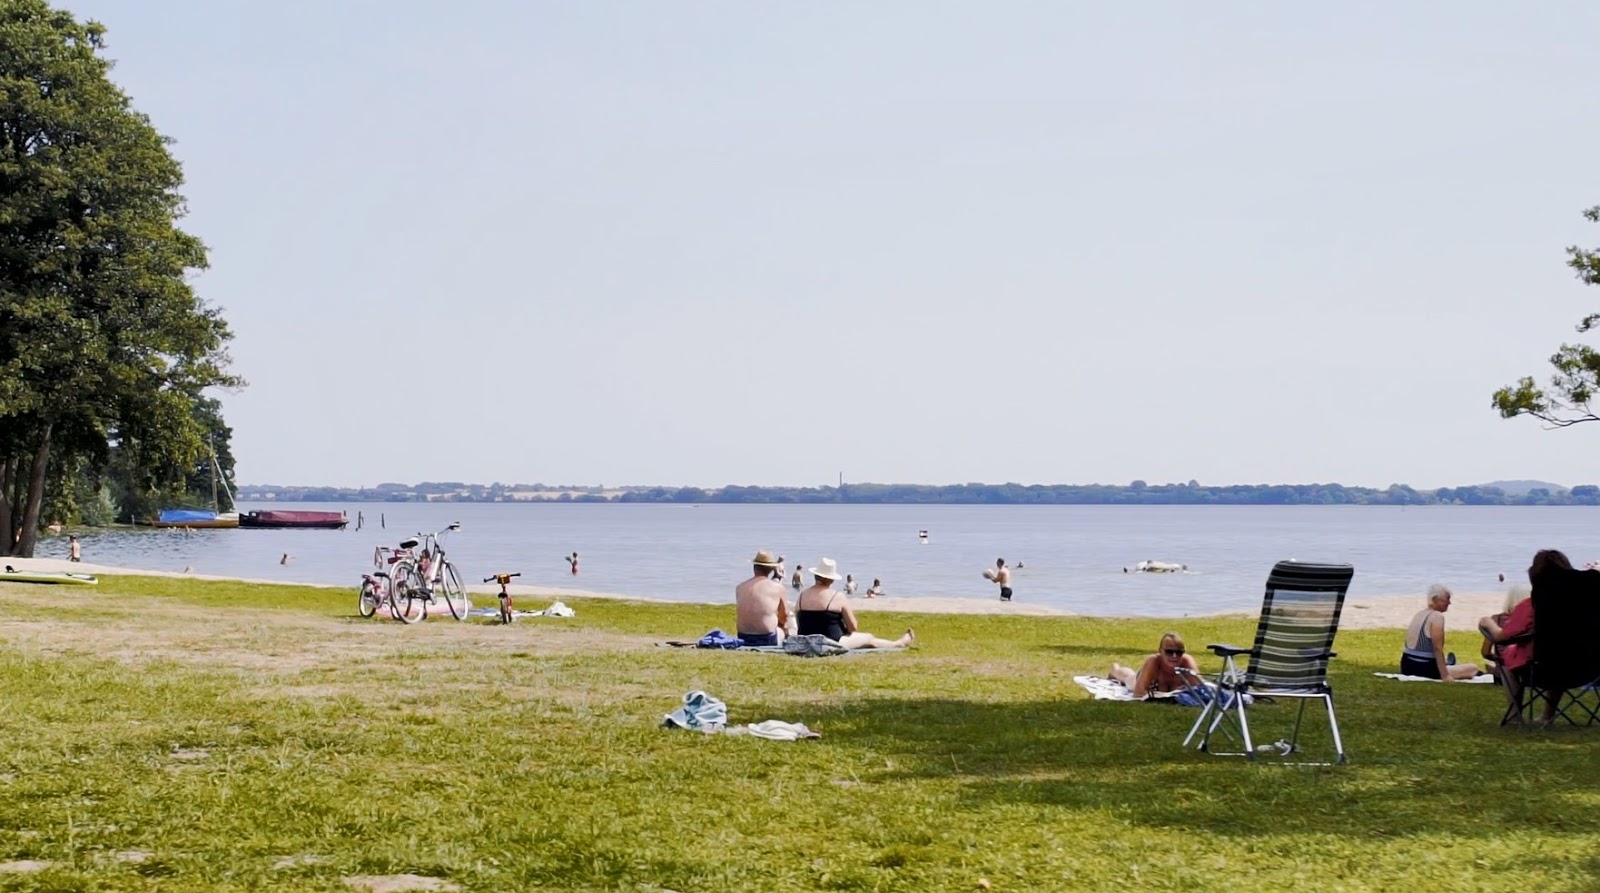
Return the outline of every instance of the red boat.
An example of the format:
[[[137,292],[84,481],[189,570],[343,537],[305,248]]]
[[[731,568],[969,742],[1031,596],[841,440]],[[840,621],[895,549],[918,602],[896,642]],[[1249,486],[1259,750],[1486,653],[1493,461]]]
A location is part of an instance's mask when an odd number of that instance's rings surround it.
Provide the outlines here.
[[[247,512],[240,515],[238,524],[239,528],[271,529],[298,528],[341,529],[347,525],[348,521],[345,512],[311,511],[288,511],[265,510]]]

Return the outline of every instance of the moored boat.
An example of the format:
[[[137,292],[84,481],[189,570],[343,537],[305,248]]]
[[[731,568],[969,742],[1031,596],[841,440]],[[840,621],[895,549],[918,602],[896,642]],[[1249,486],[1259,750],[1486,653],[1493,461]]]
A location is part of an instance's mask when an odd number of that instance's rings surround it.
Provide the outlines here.
[[[221,513],[209,510],[181,509],[167,509],[161,511],[156,519],[149,522],[150,526],[164,528],[236,528],[240,526],[240,515],[236,512]]]
[[[263,529],[303,528],[322,529],[343,529],[349,521],[344,512],[259,510],[247,512],[240,517],[238,526],[242,528]]]
[[[16,570],[8,564],[0,574],[0,582],[14,582],[44,584],[88,585],[98,585],[98,579],[93,575],[78,573]]]

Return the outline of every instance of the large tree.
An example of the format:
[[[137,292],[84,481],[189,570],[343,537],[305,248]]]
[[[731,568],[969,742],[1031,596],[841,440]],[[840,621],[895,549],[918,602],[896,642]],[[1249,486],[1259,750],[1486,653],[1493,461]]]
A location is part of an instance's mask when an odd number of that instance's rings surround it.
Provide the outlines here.
[[[226,372],[229,331],[219,312],[196,297],[186,276],[207,264],[204,244],[175,225],[184,212],[181,168],[168,151],[168,142],[109,79],[110,62],[102,57],[104,28],[36,0],[0,0],[0,554],[32,555],[51,462],[88,457],[103,461],[111,445],[137,438],[151,460],[186,474],[207,449],[194,406],[206,387],[238,383]]]
[[[1580,423],[1600,420],[1591,404],[1600,388],[1600,352],[1584,344],[1562,344],[1549,360],[1555,371],[1546,387],[1537,386],[1534,377],[1524,377],[1514,385],[1500,388],[1492,396],[1492,405],[1505,419],[1528,414],[1554,427],[1564,427]],[[1574,270],[1579,280],[1589,285],[1600,285],[1600,248],[1589,249],[1573,246],[1567,249],[1569,266]],[[1600,326],[1600,313],[1593,313],[1584,317],[1576,327],[1577,333],[1586,333]],[[1600,205],[1583,212],[1590,221],[1600,223]]]

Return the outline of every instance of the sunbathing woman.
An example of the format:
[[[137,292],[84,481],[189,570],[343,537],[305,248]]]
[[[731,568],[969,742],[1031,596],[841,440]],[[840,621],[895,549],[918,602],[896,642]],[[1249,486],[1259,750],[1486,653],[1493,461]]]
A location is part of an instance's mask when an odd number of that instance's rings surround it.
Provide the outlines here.
[[[1108,675],[1131,690],[1135,697],[1143,698],[1156,693],[1180,691],[1185,690],[1185,685],[1177,670],[1184,669],[1193,674],[1193,681],[1200,682],[1199,667],[1193,656],[1187,654],[1182,637],[1175,632],[1166,632],[1160,639],[1157,653],[1148,657],[1137,671],[1114,662]]]
[[[907,647],[915,638],[913,630],[909,629],[898,640],[884,640],[861,630],[845,593],[830,589],[832,584],[840,579],[835,562],[832,558],[822,558],[817,567],[809,569],[813,576],[813,585],[800,593],[797,602],[798,635],[822,635],[848,649]]]

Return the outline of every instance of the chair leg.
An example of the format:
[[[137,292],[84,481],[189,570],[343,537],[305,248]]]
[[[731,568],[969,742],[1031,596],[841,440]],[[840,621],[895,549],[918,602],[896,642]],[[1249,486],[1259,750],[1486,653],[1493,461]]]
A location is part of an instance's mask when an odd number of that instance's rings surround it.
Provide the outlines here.
[[[1308,699],[1300,699],[1300,703],[1292,733],[1288,740],[1291,753],[1297,746],[1298,740],[1298,736],[1302,726],[1303,718]]]
[[[1203,709],[1184,740],[1182,746],[1187,747],[1208,717],[1215,705],[1215,701],[1206,701]],[[1204,750],[1210,733],[1209,730],[1199,743],[1198,748]]]
[[[1232,702],[1228,707],[1237,711],[1240,730],[1243,742],[1243,749],[1248,759],[1254,760],[1256,755],[1248,724],[1244,703],[1244,698],[1242,693],[1236,690],[1229,694]]]
[[[1333,701],[1331,695],[1324,695],[1323,698],[1325,702],[1337,756],[1337,763],[1342,765],[1348,761],[1342,745],[1342,740],[1337,723]]]

